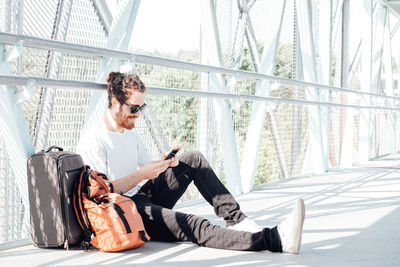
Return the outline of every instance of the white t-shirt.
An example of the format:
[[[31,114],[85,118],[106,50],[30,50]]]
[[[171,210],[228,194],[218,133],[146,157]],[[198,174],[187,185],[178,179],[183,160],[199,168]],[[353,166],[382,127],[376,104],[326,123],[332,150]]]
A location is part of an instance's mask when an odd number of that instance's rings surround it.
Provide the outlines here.
[[[151,156],[145,147],[137,133],[135,131],[124,129],[123,133],[112,132],[107,129],[105,125],[102,125],[100,129],[96,131],[93,135],[87,134],[83,137],[80,140],[77,147],[77,153],[81,155],[85,164],[90,166],[94,170],[101,172],[107,175],[111,181],[122,178],[134,172],[145,164],[151,161]],[[144,181],[127,192],[123,195],[132,196],[137,193]]]

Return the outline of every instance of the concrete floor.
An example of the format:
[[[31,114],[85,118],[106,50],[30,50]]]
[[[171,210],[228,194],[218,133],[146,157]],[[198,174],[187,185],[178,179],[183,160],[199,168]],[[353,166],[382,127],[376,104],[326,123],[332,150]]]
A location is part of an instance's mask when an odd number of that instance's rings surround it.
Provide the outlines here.
[[[239,196],[238,201],[247,215],[261,225],[268,226],[276,225],[290,212],[293,201],[298,198],[304,198],[306,205],[306,217],[304,227],[302,248],[299,255],[293,255],[265,252],[240,252],[205,248],[189,243],[171,243],[151,242],[138,249],[116,253],[102,253],[92,249],[88,252],[83,252],[77,249],[66,251],[58,249],[39,249],[29,245],[7,250],[0,252],[0,266],[35,266],[46,265],[57,266],[120,265],[151,266],[308,266],[400,266],[400,231],[398,230],[400,222],[400,155],[399,154],[372,161],[365,165],[322,175],[296,179],[291,179],[270,185],[261,190]],[[199,214],[220,225],[224,224],[222,220],[216,218],[211,207],[203,202],[177,208],[182,211]]]

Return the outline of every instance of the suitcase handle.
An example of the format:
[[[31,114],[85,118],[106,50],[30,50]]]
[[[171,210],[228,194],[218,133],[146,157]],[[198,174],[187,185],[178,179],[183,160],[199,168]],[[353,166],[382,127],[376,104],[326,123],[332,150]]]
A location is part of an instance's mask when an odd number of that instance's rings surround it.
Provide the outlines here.
[[[50,148],[46,148],[48,149],[44,152],[48,153],[49,152],[53,149],[58,149],[59,151],[63,151],[63,148],[53,145],[53,146],[48,147]]]

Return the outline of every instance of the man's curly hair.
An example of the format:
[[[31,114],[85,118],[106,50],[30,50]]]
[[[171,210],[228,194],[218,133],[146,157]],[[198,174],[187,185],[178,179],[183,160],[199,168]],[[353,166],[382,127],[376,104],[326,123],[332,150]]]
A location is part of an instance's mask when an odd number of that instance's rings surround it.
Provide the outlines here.
[[[126,74],[119,72],[110,72],[106,78],[108,98],[109,102],[108,106],[110,109],[112,105],[111,102],[112,97],[114,97],[122,104],[124,103],[132,91],[135,90],[143,93],[147,90],[144,84],[140,79],[139,76],[135,74]]]

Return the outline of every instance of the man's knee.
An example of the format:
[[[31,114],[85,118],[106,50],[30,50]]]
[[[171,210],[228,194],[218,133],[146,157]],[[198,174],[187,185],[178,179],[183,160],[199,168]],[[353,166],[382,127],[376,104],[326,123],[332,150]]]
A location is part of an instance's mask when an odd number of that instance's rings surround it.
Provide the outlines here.
[[[203,160],[204,156],[200,151],[196,150],[191,150],[193,151],[189,151],[184,154],[188,154],[189,157],[192,157],[197,159],[202,158]]]
[[[204,156],[200,151],[194,150],[193,151],[189,151],[184,153],[180,158],[181,161],[189,165],[194,167],[199,166],[204,162],[206,162],[206,160]]]

